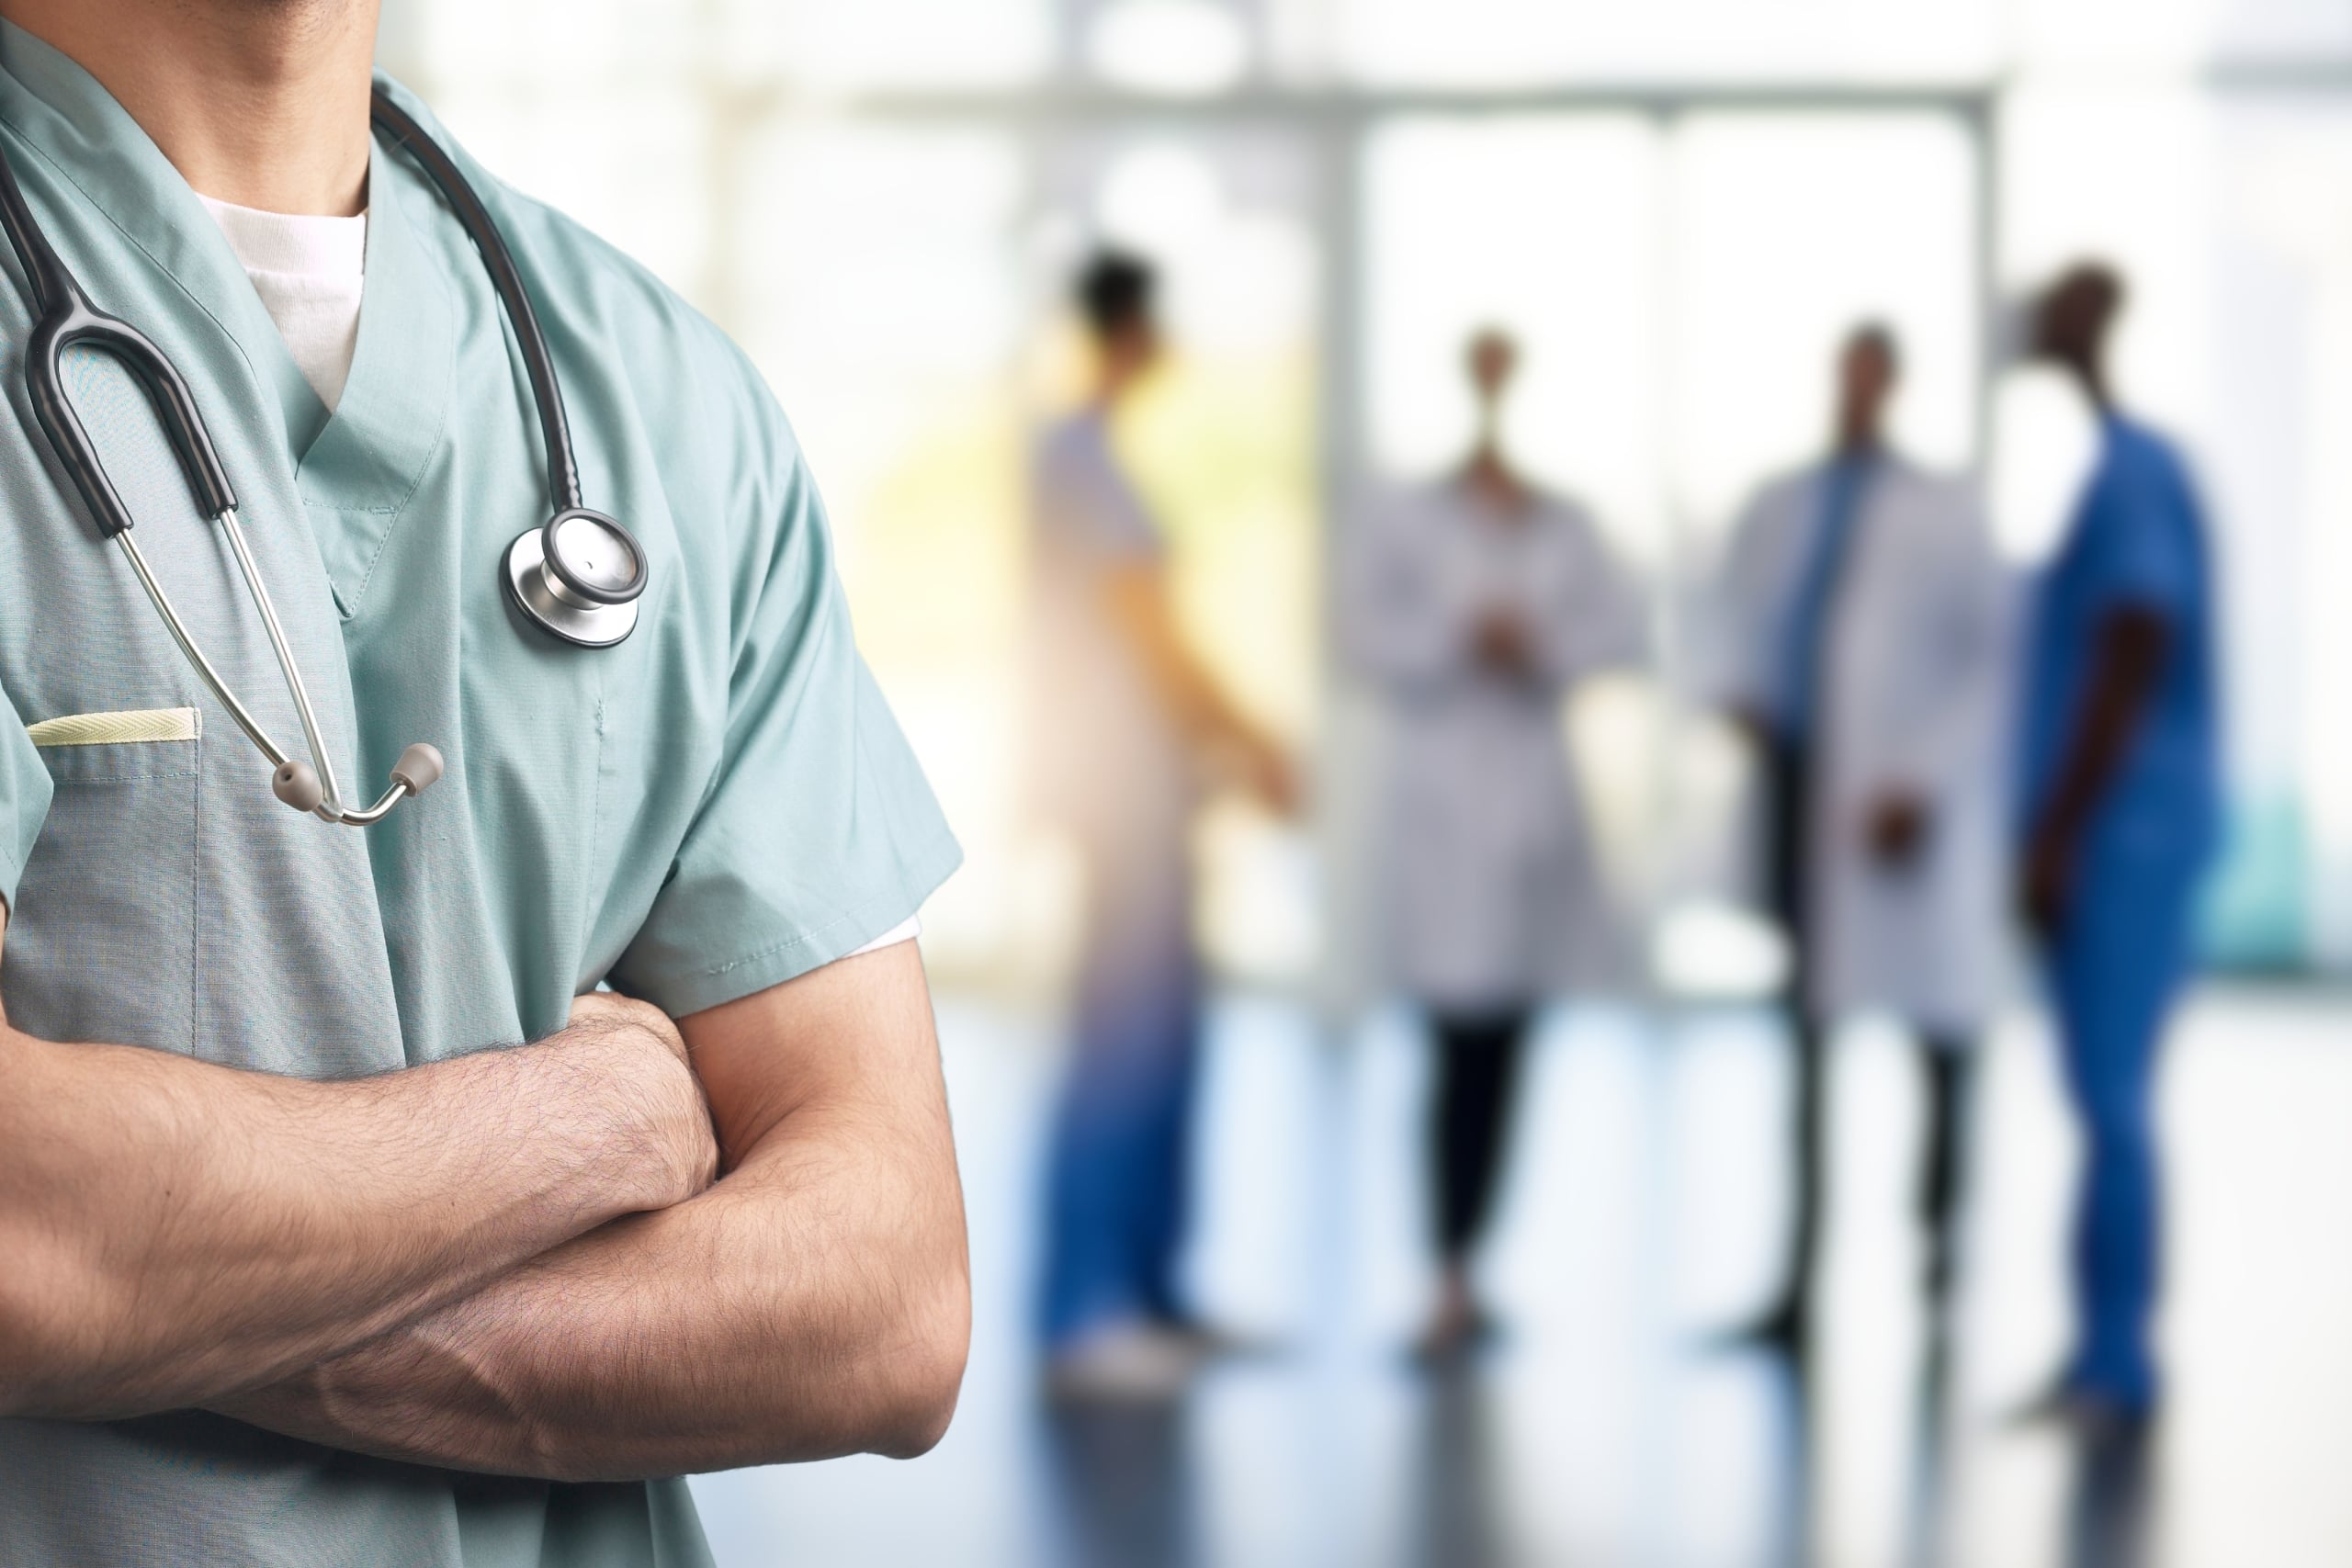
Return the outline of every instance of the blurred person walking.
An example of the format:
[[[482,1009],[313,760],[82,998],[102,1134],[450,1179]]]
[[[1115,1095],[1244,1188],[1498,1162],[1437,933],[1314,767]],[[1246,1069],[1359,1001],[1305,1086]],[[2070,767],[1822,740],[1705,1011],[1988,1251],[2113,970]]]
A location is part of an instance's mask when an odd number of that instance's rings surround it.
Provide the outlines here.
[[[1342,617],[1352,661],[1384,693],[1393,716],[1385,914],[1393,972],[1430,1017],[1440,1053],[1431,1135],[1432,1208],[1442,1273],[1440,1298],[1418,1347],[1427,1358],[1446,1358],[1474,1344],[1489,1325],[1473,1293],[1470,1267],[1492,1205],[1528,1026],[1541,1000],[1575,982],[1607,933],[1607,913],[1566,745],[1561,704],[1577,682],[1608,667],[1635,663],[1645,649],[1641,605],[1581,504],[1542,492],[1513,468],[1501,448],[1498,415],[1520,357],[1512,339],[1489,330],[1473,339],[1465,356],[1481,421],[1475,450],[1452,477],[1411,492],[1366,523],[1347,563]]]
[[[1970,1052],[1997,998],[2005,871],[2002,748],[2011,660],[2007,587],[1973,488],[1925,471],[1890,448],[1884,423],[1900,372],[1897,344],[1883,325],[1860,325],[1838,350],[1832,452],[1820,463],[1765,486],[1736,525],[1718,590],[1724,705],[1758,750],[1765,773],[1768,895],[1792,944],[1784,1003],[1793,1051],[1794,1213],[1780,1289],[1742,1337],[1788,1350],[1806,1344],[1826,1198],[1826,1044],[1836,1022],[1864,1010],[1892,1013],[1919,1040],[1927,1090],[1927,1144],[1917,1200],[1926,1242],[1925,1291],[1939,1319],[1953,1280]]]
[[[1133,256],[1104,252],[1084,267],[1074,294],[1093,349],[1093,390],[1085,407],[1043,434],[1035,459],[1035,761],[1040,807],[1077,842],[1088,879],[1085,946],[1075,1001],[1073,1052],[1050,1149],[1042,1317],[1051,1391],[1067,1398],[1153,1397],[1175,1393],[1210,1338],[1193,1321],[1174,1278],[1185,1229],[1189,1139],[1201,1018],[1202,976],[1193,946],[1189,828],[1205,777],[1222,769],[1281,811],[1293,806],[1294,782],[1285,754],[1235,705],[1187,647],[1175,621],[1162,534],[1114,455],[1112,423],[1161,357],[1152,267]]]
[[[2073,1254],[2079,1323],[2076,1352],[2038,1410],[2095,1427],[2135,1425],[2154,1408],[2160,1388],[2148,1336],[2158,1288],[2159,1192],[2152,1105],[2159,1042],[2191,964],[2194,899],[2215,847],[2221,807],[2211,547],[2203,509],[2183,458],[2169,440],[2117,409],[2105,363],[2109,334],[2125,299],[2121,278],[2101,265],[2080,265],[2058,278],[2037,304],[2031,349],[2075,382],[2099,418],[2100,453],[2060,547],[2035,584],[2021,740],[2025,816],[2019,899],[2041,950],[2056,1012],[2067,1080],[2088,1146]]]

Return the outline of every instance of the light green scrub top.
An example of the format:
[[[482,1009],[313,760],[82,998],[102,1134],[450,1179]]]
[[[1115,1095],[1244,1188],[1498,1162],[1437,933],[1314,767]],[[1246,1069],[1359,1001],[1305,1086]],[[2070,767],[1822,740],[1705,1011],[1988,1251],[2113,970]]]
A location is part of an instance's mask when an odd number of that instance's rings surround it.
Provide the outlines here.
[[[30,205],[95,302],[145,331],[177,365],[205,413],[345,779],[368,799],[411,740],[440,747],[447,776],[369,831],[328,826],[276,802],[265,764],[187,666],[117,550],[98,538],[39,433],[22,378],[29,305],[13,259],[0,266],[0,378],[16,421],[0,431],[0,890],[12,907],[0,983],[10,1023],[42,1038],[129,1043],[244,1068],[329,1078],[375,1073],[549,1034],[600,979],[680,1015],[748,995],[826,964],[904,921],[957,863],[959,851],[853,641],[821,506],[789,427],[740,351],[640,268],[559,215],[506,190],[455,150],[514,250],[556,359],[589,503],[623,520],[645,545],[651,574],[635,636],[608,651],[564,646],[517,617],[497,579],[508,542],[548,515],[543,457],[522,366],[477,253],[420,172],[379,139],[371,164],[364,302],[349,382],[332,418],[306,384],[220,231],[159,151],[96,83],[57,51],[0,27],[0,126]],[[708,1558],[684,1483],[572,1485],[471,1476],[345,1455],[196,1412],[112,1423],[0,1422],[0,1558],[32,1564],[699,1564]],[[200,517],[139,395],[107,362],[74,360],[68,379],[161,577],[199,640],[266,726],[289,742],[300,728],[230,554]],[[62,717],[194,708],[193,738],[38,746]],[[450,147],[419,103],[392,89]]]

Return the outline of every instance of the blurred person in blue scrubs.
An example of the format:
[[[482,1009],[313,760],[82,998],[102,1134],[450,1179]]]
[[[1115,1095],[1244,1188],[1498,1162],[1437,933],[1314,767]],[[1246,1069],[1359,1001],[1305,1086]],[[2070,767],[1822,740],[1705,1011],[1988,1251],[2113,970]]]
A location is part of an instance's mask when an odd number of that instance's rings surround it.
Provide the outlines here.
[[[1500,412],[1521,357],[1512,339],[1492,329],[1476,334],[1464,355],[1480,419],[1476,446],[1457,470],[1366,517],[1346,559],[1342,617],[1351,659],[1385,695],[1390,715],[1384,911],[1390,971],[1429,1017],[1439,1052],[1430,1141],[1431,1204],[1442,1286],[1418,1349],[1426,1359],[1446,1359],[1476,1344],[1491,1327],[1473,1292],[1472,1264],[1491,1213],[1529,1028],[1542,1002],[1608,970],[1611,913],[1566,744],[1562,704],[1582,680],[1640,661],[1645,649],[1643,605],[1581,503],[1540,491],[1505,456]]]
[[[1885,422],[1900,374],[1897,344],[1884,326],[1867,322],[1849,333],[1838,351],[1832,450],[1825,459],[1764,487],[1736,527],[1718,587],[1719,698],[1759,752],[1766,773],[1768,895],[1792,946],[1785,1001],[1794,1054],[1794,1218],[1780,1291],[1746,1336],[1782,1348],[1802,1348],[1811,1328],[1812,1283],[1825,1207],[1826,1042],[1837,1022],[1870,1010],[1903,1021],[1923,1047],[1928,1134],[1917,1201],[1927,1247],[1923,1285],[1939,1315],[1954,1275],[1968,1062],[1997,998],[2006,875],[2003,750],[2012,662],[2007,585],[1973,487],[1924,470],[1891,448]]]
[[[1214,1338],[1187,1308],[1175,1276],[1185,1235],[1191,1128],[1204,983],[1194,946],[1190,822],[1210,783],[1229,779],[1281,811],[1292,807],[1295,784],[1286,753],[1237,706],[1186,644],[1174,613],[1165,538],[1114,450],[1114,423],[1161,359],[1154,269],[1135,256],[1106,251],[1085,265],[1074,291],[1093,355],[1091,394],[1082,408],[1044,433],[1035,456],[1033,557],[1035,596],[1034,786],[1042,814],[1078,844],[1087,876],[1084,948],[1075,1001],[1073,1054],[1050,1147],[1042,1319],[1051,1392],[1068,1398],[1153,1397],[1173,1393]]]
[[[2018,897],[2045,965],[2070,1089],[2088,1145],[2072,1259],[2078,1308],[2077,1348],[2041,1411],[2094,1427],[2136,1423],[2155,1409],[2161,1388],[2149,1337],[2159,1281],[2160,1192],[2153,1105],[2159,1049],[2170,1012],[2192,967],[2196,897],[2216,845],[2221,806],[2213,571],[2205,512],[2184,458],[2172,441],[2118,409],[2107,370],[2107,345],[2126,295],[2122,280],[2105,265],[2085,263],[2062,275],[2037,303],[2031,352],[2068,374],[2098,415],[2099,457],[2058,549],[2035,583],[2020,734],[2024,817]]]

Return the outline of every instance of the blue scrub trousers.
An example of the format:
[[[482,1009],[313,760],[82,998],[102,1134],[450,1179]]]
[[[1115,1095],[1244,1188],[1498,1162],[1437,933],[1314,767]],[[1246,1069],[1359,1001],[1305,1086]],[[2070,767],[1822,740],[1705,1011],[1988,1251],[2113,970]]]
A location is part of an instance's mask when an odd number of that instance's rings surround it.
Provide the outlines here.
[[[2075,910],[2051,942],[2048,953],[2066,1077],[2086,1138],[2086,1168],[2074,1241],[2073,1266],[2078,1307],[2078,1343],[2068,1385],[2137,1410],[2154,1404],[2159,1388],[2150,1336],[2160,1271],[2160,1186],[2154,1120],[2157,1056],[2167,1019],[2189,967],[2196,877],[2191,874],[2102,870],[2086,864]]]
[[[1177,1320],[1184,1315],[1175,1278],[1188,1218],[1192,1124],[1198,1069],[1203,985],[1192,934],[1192,889],[1182,824],[1171,830],[1091,836],[1089,937],[1077,996],[1072,1057],[1050,1146],[1042,1330],[1049,1351],[1115,1323]]]

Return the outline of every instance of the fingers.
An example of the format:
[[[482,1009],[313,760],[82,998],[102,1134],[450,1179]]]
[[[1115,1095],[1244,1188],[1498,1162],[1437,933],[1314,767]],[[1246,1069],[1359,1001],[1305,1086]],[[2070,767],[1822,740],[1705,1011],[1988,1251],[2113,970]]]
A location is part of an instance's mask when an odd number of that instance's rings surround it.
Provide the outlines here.
[[[594,1023],[616,1028],[632,1027],[645,1031],[659,1039],[682,1063],[688,1059],[687,1048],[673,1021],[658,1008],[649,1003],[608,991],[593,991],[575,998],[569,1020],[573,1026]]]

